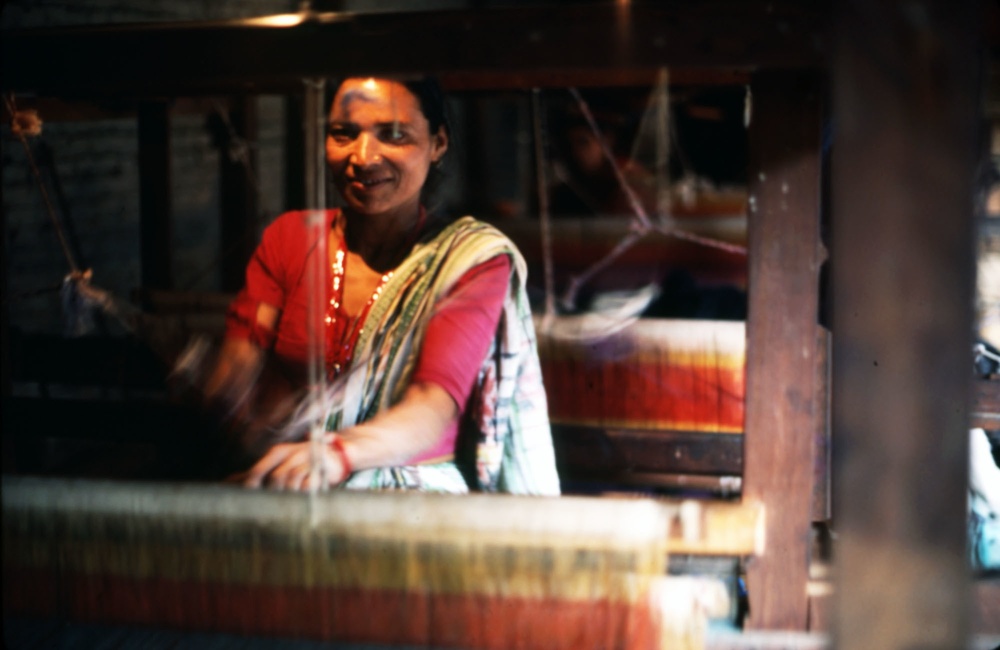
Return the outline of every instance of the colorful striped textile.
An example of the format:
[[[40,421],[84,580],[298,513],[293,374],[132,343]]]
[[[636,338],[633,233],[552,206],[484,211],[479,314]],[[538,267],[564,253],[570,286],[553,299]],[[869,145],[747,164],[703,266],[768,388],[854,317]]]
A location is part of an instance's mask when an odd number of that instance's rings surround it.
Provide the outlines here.
[[[610,330],[601,323],[598,316],[559,316],[548,322],[542,318],[536,318],[540,350],[552,421],[561,424],[739,434],[744,430],[745,323],[730,321],[636,319],[617,330]]]
[[[651,597],[666,568],[668,532],[675,512],[650,500],[351,492],[345,491],[315,495],[251,491],[229,486],[167,485],[3,478],[3,605],[5,618],[37,618],[100,625],[142,626],[255,637],[322,640],[399,647],[465,648],[469,650],[650,649],[673,647],[660,624],[660,610]]]

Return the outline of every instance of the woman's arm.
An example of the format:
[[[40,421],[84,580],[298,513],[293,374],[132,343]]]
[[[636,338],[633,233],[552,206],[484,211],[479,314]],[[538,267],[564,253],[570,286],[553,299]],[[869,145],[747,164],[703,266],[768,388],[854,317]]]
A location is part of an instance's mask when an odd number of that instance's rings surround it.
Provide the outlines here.
[[[204,395],[207,402],[224,408],[229,414],[236,415],[247,407],[247,399],[261,371],[266,354],[258,342],[248,332],[246,336],[227,335],[223,342],[215,365],[204,387]],[[256,310],[254,328],[266,332],[274,332],[280,312],[276,307],[265,303],[258,303]]]
[[[280,314],[279,309],[261,302],[256,308],[249,337],[244,326],[228,332],[204,388],[204,398],[207,405],[221,420],[227,452],[234,464],[244,467],[258,459],[273,445],[279,433],[294,413],[301,396],[285,375],[269,366],[270,351],[266,341],[271,339]]]
[[[371,468],[402,466],[420,462],[420,457],[448,444],[448,434],[455,435],[458,419],[498,324],[509,281],[510,261],[504,254],[468,270],[437,307],[429,323],[412,381],[398,403],[365,422],[338,433],[348,465],[336,450],[328,445],[324,447],[323,467],[326,481],[330,484],[342,482],[351,471]],[[287,489],[308,488],[311,457],[310,444],[306,442],[278,444],[241,478],[248,487],[269,486]]]
[[[328,485],[335,485],[345,480],[350,472],[368,468],[398,466],[433,446],[460,414],[458,407],[449,393],[435,383],[417,382],[409,386],[400,402],[366,422],[329,436],[327,443],[323,445],[323,469]],[[311,452],[310,442],[288,443],[276,445],[246,473],[243,484],[249,487],[267,486],[282,489],[306,489],[310,487]],[[349,466],[345,466],[344,460],[331,444],[333,435],[339,436]]]

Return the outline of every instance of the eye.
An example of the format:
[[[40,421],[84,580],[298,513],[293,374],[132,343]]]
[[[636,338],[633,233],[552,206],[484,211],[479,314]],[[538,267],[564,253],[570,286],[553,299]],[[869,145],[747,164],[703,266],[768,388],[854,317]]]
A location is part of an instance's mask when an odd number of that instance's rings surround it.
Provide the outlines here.
[[[397,124],[387,125],[380,130],[379,136],[382,141],[395,144],[406,142],[408,138],[407,133]]]
[[[356,138],[358,134],[358,129],[350,125],[342,124],[330,124],[327,128],[327,135],[339,144],[345,144]]]

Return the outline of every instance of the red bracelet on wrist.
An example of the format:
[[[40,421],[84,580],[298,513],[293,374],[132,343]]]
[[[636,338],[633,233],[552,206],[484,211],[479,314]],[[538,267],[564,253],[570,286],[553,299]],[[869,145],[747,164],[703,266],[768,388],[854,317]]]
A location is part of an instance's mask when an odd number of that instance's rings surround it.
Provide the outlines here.
[[[343,477],[346,479],[353,471],[351,463],[347,455],[345,447],[342,439],[340,436],[334,435],[330,444],[333,450],[337,455],[342,465],[344,473]]]

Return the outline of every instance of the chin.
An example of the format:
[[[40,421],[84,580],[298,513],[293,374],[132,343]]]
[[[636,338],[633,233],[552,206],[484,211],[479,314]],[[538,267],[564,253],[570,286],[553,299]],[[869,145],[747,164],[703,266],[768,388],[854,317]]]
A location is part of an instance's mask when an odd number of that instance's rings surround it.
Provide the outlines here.
[[[368,213],[372,213],[378,210],[379,204],[377,201],[363,200],[351,194],[343,194],[341,195],[344,200],[344,207],[349,210],[355,212]]]
[[[345,207],[352,212],[369,216],[377,216],[389,212],[391,208],[375,202],[370,202],[348,201]]]

